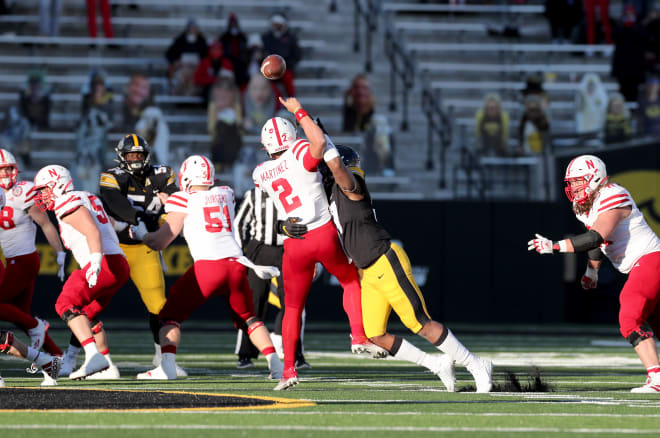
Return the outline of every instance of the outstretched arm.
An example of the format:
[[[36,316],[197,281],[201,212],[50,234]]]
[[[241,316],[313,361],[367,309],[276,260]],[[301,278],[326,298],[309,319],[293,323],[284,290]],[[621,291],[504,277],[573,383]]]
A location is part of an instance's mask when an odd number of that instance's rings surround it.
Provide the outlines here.
[[[358,201],[364,198],[364,195],[361,193],[360,186],[352,172],[347,169],[340,157],[336,157],[326,162],[326,163],[331,171],[335,180],[335,182],[344,193],[347,198],[354,201]]]
[[[163,250],[176,238],[183,228],[183,224],[187,214],[179,212],[169,212],[166,221],[157,231],[144,234],[142,233],[132,237],[139,239],[141,238],[148,247],[154,250]]]
[[[320,160],[323,156],[326,146],[326,139],[321,129],[307,113],[303,108],[297,98],[291,97],[284,99],[280,96],[279,100],[286,109],[295,115],[296,119],[302,128],[310,144],[310,152],[313,158]]]
[[[42,230],[51,247],[57,252],[63,252],[64,250],[63,246],[59,237],[58,231],[50,220],[47,214],[35,205],[31,205],[27,210],[27,212],[32,219]]]

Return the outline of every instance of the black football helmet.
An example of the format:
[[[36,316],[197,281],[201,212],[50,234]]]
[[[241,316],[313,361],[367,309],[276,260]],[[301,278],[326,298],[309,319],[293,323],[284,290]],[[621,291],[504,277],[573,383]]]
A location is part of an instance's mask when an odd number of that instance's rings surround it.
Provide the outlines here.
[[[364,171],[360,168],[360,156],[358,152],[352,148],[347,146],[341,145],[336,145],[336,147],[342,160],[344,164],[349,170],[355,174],[360,176],[364,179],[365,175]]]
[[[131,174],[138,176],[145,172],[149,165],[150,159],[150,148],[146,140],[142,137],[136,134],[128,134],[121,139],[115,149],[117,154],[120,167]],[[143,153],[144,155],[143,159],[139,160],[134,160],[128,161],[125,156],[130,153]]]

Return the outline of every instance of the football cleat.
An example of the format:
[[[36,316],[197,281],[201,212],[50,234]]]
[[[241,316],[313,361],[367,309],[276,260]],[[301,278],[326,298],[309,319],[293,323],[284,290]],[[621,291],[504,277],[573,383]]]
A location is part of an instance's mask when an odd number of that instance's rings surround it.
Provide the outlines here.
[[[283,370],[284,370],[282,362],[277,355],[278,354],[273,353],[267,357],[268,365],[270,372],[269,378],[273,380],[279,380],[284,375]],[[294,372],[295,374],[295,367]]]
[[[300,357],[295,359],[295,366],[297,370],[306,369],[311,369],[312,367],[305,359],[304,357]]]
[[[181,367],[177,364],[175,364],[176,376],[179,377],[187,377],[188,375],[187,371],[186,371]]]
[[[246,357],[242,357],[240,358],[239,358],[236,365],[238,369],[243,369],[254,368],[255,366],[251,359]]]
[[[176,380],[177,377],[176,372],[174,369],[165,370],[162,363],[157,367],[144,373],[140,373],[136,376],[138,380]]]
[[[112,364],[106,370],[98,372],[87,377],[87,380],[113,380],[120,379],[120,373],[116,365]]]
[[[50,361],[41,366],[41,370],[49,377],[54,380],[58,379],[57,378],[63,362],[62,358],[59,356],[52,356]],[[45,354],[44,352],[40,354]]]
[[[42,371],[44,378],[42,382],[41,381],[40,386],[44,387],[48,387],[57,386],[57,380],[53,378],[47,373],[44,371]]]
[[[468,371],[471,373],[475,380],[477,393],[487,393],[491,391],[492,387],[492,373],[493,365],[491,360],[479,357],[475,357],[475,359],[471,364],[467,366]]]
[[[28,334],[30,338],[30,346],[36,350],[40,350],[44,343],[47,331],[49,327],[49,322],[45,321],[38,318],[34,318],[37,320],[37,326],[33,328],[28,330]]]
[[[73,380],[78,380],[83,379],[93,374],[104,370],[108,368],[109,364],[105,357],[101,353],[97,352],[86,358],[85,362],[81,366],[78,370],[72,372],[68,377]]]
[[[367,340],[367,341],[361,343],[357,343],[351,344],[351,351],[353,354],[368,353],[372,358],[377,359],[384,358],[388,356],[389,352],[385,349]]]
[[[446,388],[448,392],[455,392],[456,382],[455,368],[454,361],[448,354],[442,354],[436,362],[436,366],[432,369],[433,373],[439,377]]]
[[[631,389],[630,393],[660,393],[660,373],[650,373],[647,377],[645,384],[643,386]]]
[[[67,351],[63,358],[63,363],[59,373],[59,377],[60,376],[68,377],[73,371],[76,365],[78,352],[74,354]]]
[[[292,367],[282,372],[282,376],[279,382],[274,389],[276,391],[282,390],[286,390],[298,384],[299,381],[295,367]]]

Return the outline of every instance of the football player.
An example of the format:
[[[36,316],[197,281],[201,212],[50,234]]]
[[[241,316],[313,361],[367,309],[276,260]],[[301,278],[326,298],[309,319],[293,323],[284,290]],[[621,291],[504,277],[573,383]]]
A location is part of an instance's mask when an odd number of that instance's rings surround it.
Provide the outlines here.
[[[130,277],[138,290],[149,315],[149,324],[154,341],[155,353],[152,363],[156,366],[160,364],[161,356],[159,336],[158,314],[165,303],[165,282],[160,253],[149,248],[141,242],[133,239],[129,236],[127,224],[137,225],[138,221],[143,222],[149,231],[157,231],[165,200],[171,194],[178,191],[173,170],[169,166],[154,165],[150,164],[150,148],[145,139],[135,134],[128,134],[120,140],[115,150],[120,165],[100,174],[100,196],[107,211],[114,222],[122,249],[130,266]],[[186,371],[177,366],[178,376],[187,376]]]
[[[7,265],[5,275],[0,284],[0,320],[11,322],[25,330],[31,338],[31,348],[38,350],[43,346],[46,351],[53,355],[62,355],[62,352],[47,333],[49,323],[29,315],[34,289],[34,283],[40,268],[40,257],[35,245],[37,225],[41,228],[49,243],[56,253],[56,260],[59,267],[58,274],[60,281],[64,280],[66,255],[57,230],[49,219],[47,214],[36,206],[34,200],[36,194],[31,181],[18,181],[19,171],[16,160],[12,153],[4,149],[0,149],[0,187],[6,200],[4,208],[0,209],[0,243]]]
[[[252,293],[247,279],[246,266],[250,266],[262,278],[270,278],[280,274],[278,268],[253,265],[243,254],[233,235],[233,222],[235,210],[234,192],[229,186],[214,187],[214,166],[208,158],[198,155],[192,155],[183,162],[179,174],[179,185],[182,190],[170,196],[164,207],[168,214],[165,224],[156,231],[148,233],[142,222],[138,227],[130,226],[130,232],[137,238],[144,241],[147,246],[155,250],[164,250],[182,231],[195,263],[188,270],[171,288],[165,305],[159,315],[161,326],[160,332],[163,357],[161,364],[154,369],[137,375],[137,379],[176,380],[175,358],[181,335],[180,324],[212,296],[222,295],[229,305],[235,326],[245,331],[252,342],[267,359],[272,378],[279,379],[282,373],[282,365],[269,336],[269,332],[262,322],[255,316]]]
[[[644,385],[631,389],[632,393],[660,393],[660,363],[654,337],[660,334],[660,240],[649,226],[627,190],[618,184],[609,181],[605,164],[600,158],[592,155],[580,155],[570,162],[565,173],[566,193],[577,219],[586,226],[587,232],[563,240],[553,241],[538,234],[528,242],[528,249],[542,254],[588,252],[588,262],[581,284],[584,289],[597,288],[598,272],[603,254],[610,260],[613,266],[628,277],[619,297],[620,304],[619,317],[620,332],[625,339],[630,342],[647,371],[647,379]]]
[[[391,240],[391,236],[377,220],[365,179],[364,172],[360,167],[360,158],[356,151],[346,146],[337,146],[337,156],[328,160],[326,170],[321,164],[322,172],[331,178],[331,195],[332,205],[346,252],[359,269],[362,292],[363,321],[366,334],[373,343],[387,350],[392,357],[421,365],[438,375],[449,392],[455,391],[456,380],[454,362],[464,365],[475,379],[477,392],[489,392],[492,387],[492,361],[473,354],[456,338],[448,327],[430,318],[422,293],[413,277],[411,264],[406,253],[401,246]],[[397,314],[405,326],[428,341],[445,354],[439,357],[429,355],[402,338],[387,333],[387,322],[392,309]],[[326,137],[330,148],[334,147],[330,139]]]
[[[30,361],[53,381],[55,384],[62,361],[61,357],[51,355],[33,348],[25,344],[18,339],[14,337],[13,332],[9,331],[0,330],[0,353],[10,355]],[[5,382],[0,375],[0,387],[5,387]]]
[[[295,117],[302,127],[308,140],[297,138],[294,126],[286,119],[278,117],[268,120],[262,128],[261,142],[272,159],[254,168],[253,177],[256,186],[265,190],[272,199],[283,216],[301,218],[297,222],[307,226],[308,231],[303,239],[288,238],[284,240],[283,270],[285,311],[282,330],[285,369],[282,379],[274,390],[285,390],[299,383],[295,365],[295,351],[301,327],[301,316],[313,279],[316,262],[320,263],[337,278],[343,289],[343,306],[348,316],[352,336],[351,345],[352,352],[367,352],[373,356],[384,357],[388,352],[370,342],[365,335],[362,319],[361,295],[358,275],[354,265],[350,264],[343,250],[330,214],[318,167],[324,156],[326,145],[324,134],[295,97],[279,100]]]
[[[108,369],[116,368],[110,357],[106,336],[101,322],[96,319],[99,314],[109,303],[114,294],[129,279],[129,267],[119,245],[117,236],[100,200],[94,195],[85,191],[74,191],[73,181],[69,170],[59,165],[49,165],[39,170],[35,176],[34,187],[38,194],[35,198],[35,203],[44,210],[53,211],[57,218],[63,243],[70,249],[80,268],[73,271],[65,283],[55,305],[55,310],[68,326],[79,342],[85,352],[85,361],[78,370],[71,372],[69,379],[82,379],[95,373]]]

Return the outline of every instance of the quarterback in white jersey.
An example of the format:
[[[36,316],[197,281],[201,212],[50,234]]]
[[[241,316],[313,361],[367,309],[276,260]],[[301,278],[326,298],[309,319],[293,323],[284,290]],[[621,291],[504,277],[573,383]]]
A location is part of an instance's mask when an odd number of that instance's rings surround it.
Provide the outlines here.
[[[54,211],[59,223],[63,242],[70,249],[81,268],[74,271],[66,281],[55,305],[55,310],[67,324],[85,351],[85,360],[81,367],[68,376],[72,379],[81,379],[114,366],[110,358],[106,337],[101,322],[95,318],[106,307],[117,290],[129,279],[129,266],[119,246],[116,234],[100,200],[93,194],[83,191],[74,191],[73,182],[69,170],[59,165],[51,165],[43,168],[37,172],[34,182],[38,195],[35,199],[36,204],[45,210]]]
[[[577,217],[589,229],[586,233],[556,242],[539,235],[528,242],[528,250],[535,250],[541,254],[551,254],[555,252],[579,252],[588,251],[589,259],[586,272],[582,279],[582,288],[589,289],[596,287],[601,260],[603,253],[620,272],[629,276],[620,294],[619,326],[622,336],[630,342],[647,371],[647,381],[643,386],[630,390],[636,393],[660,393],[660,363],[654,337],[660,333],[660,240],[648,225],[627,190],[617,184],[609,183],[605,163],[594,155],[582,155],[572,160],[565,171],[566,193],[573,204],[573,209]]]
[[[167,247],[182,230],[194,261],[193,265],[171,288],[165,304],[159,314],[161,324],[160,337],[162,360],[159,366],[149,371],[138,374],[137,378],[147,380],[168,380],[177,378],[175,358],[181,335],[180,324],[212,296],[219,295],[224,296],[230,307],[235,326],[245,331],[254,345],[258,348],[267,360],[273,378],[280,379],[282,371],[282,365],[271,342],[268,330],[254,314],[252,292],[247,281],[246,266],[250,267],[266,278],[279,275],[278,268],[253,265],[243,254],[233,235],[233,222],[235,206],[234,191],[229,187],[214,187],[214,166],[207,157],[193,154],[184,161],[179,172],[179,184],[181,191],[170,194],[165,206],[167,220],[157,231],[148,233],[143,223],[130,227],[131,238],[143,240],[146,245],[155,250],[161,250]]]
[[[30,310],[34,289],[34,283],[40,268],[41,260],[35,244],[37,227],[35,223],[39,225],[51,246],[56,251],[59,268],[58,272],[59,278],[63,281],[66,255],[56,229],[45,213],[35,205],[34,200],[37,194],[31,181],[18,181],[18,167],[15,157],[8,150],[0,149],[0,191],[6,199],[4,207],[0,208],[0,246],[5,257],[7,266],[6,273],[0,284],[0,319],[11,322],[25,330],[31,338],[31,347],[37,350],[44,346],[45,350],[54,355],[63,354],[47,333],[48,323],[32,316]]]

